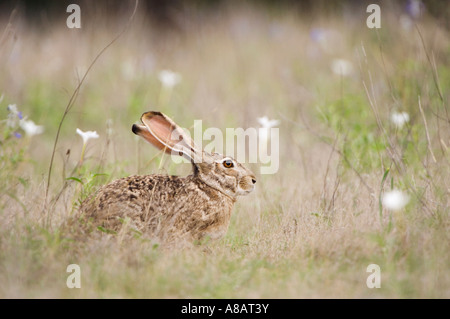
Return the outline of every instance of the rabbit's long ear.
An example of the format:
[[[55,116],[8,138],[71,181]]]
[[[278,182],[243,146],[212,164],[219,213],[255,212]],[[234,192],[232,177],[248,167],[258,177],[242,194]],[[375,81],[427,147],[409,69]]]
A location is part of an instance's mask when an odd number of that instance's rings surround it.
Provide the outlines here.
[[[184,156],[195,162],[202,161],[202,150],[197,147],[192,139],[174,122],[168,117],[162,113],[158,112],[146,112],[141,117],[141,122],[145,125],[133,125],[132,129],[134,133],[142,137],[153,145],[169,154],[177,153],[182,156]]]

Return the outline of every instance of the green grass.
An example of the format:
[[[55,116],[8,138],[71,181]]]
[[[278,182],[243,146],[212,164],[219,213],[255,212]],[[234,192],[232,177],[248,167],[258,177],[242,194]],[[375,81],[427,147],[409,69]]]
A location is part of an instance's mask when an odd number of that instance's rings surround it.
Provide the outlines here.
[[[450,173],[449,68],[450,34],[430,16],[418,21],[425,47],[415,29],[402,30],[396,10],[386,10],[379,36],[360,22],[339,15],[306,17],[289,10],[267,11],[255,8],[227,8],[217,18],[198,11],[196,20],[176,31],[159,30],[139,15],[126,33],[100,57],[82,87],[76,103],[63,124],[54,162],[49,198],[45,200],[47,172],[56,131],[66,105],[82,73],[115,32],[89,25],[77,31],[55,26],[51,31],[39,32],[15,20],[17,37],[8,36],[0,48],[0,93],[5,94],[0,106],[0,298],[65,298],[303,298],[320,297],[353,298],[450,298],[449,182]],[[160,172],[184,175],[190,174],[190,164],[175,165],[165,156],[163,162],[155,149],[134,137],[130,127],[148,110],[162,110],[183,127],[191,128],[195,119],[203,119],[203,127],[258,127],[257,116],[280,119],[280,169],[275,175],[258,176],[257,190],[236,204],[227,235],[222,240],[201,243],[187,250],[167,251],[138,235],[129,240],[100,229],[91,237],[75,237],[76,223],[70,230],[62,226],[75,212],[79,203],[101,185],[119,177]],[[45,134],[17,139],[6,125],[7,105],[13,103],[34,122],[45,126]],[[380,206],[380,195],[394,188],[404,190],[411,198],[405,208],[394,213]],[[311,27],[335,30],[342,41],[329,48],[310,39]],[[157,76],[161,69],[171,69],[182,74],[182,80],[170,94],[163,92]],[[82,167],[78,167],[82,143],[75,129],[96,130],[101,138],[89,141]],[[82,289],[67,289],[67,267],[72,262],[81,266]],[[367,289],[367,265],[375,263],[381,267],[381,289]],[[333,73],[329,65],[338,57],[353,63],[353,73],[344,77]],[[389,119],[394,110],[408,112],[411,120],[400,130]],[[425,50],[434,57],[430,65]],[[418,107],[419,95],[424,116]],[[107,133],[107,120],[113,123]],[[258,165],[251,166],[258,173]]]

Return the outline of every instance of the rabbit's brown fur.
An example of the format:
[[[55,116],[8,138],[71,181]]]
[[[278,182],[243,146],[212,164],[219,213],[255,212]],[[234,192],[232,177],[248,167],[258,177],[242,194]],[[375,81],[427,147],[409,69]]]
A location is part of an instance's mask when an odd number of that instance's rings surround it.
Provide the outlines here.
[[[211,154],[197,148],[193,141],[173,122],[164,114],[157,112],[147,112],[140,118],[144,125],[133,125],[133,132],[141,136],[148,141],[161,149],[183,153],[193,164],[194,174],[184,177],[161,175],[131,176],[116,180],[100,188],[96,194],[82,203],[81,208],[83,215],[95,225],[101,226],[107,229],[117,231],[123,226],[125,219],[129,218],[129,226],[164,243],[189,242],[200,240],[206,236],[214,239],[222,237],[226,232],[228,228],[234,203],[238,195],[246,195],[253,190],[256,180],[254,174],[242,165],[231,158],[215,153]],[[176,130],[181,136],[176,141],[166,136]],[[231,163],[233,167],[225,167]]]

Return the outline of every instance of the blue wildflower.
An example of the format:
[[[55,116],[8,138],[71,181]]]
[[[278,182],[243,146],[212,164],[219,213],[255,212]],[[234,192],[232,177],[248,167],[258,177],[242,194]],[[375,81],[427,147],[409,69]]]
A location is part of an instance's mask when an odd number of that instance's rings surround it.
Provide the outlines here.
[[[425,9],[425,6],[423,2],[419,0],[408,0],[405,8],[408,15],[414,19],[419,19]]]

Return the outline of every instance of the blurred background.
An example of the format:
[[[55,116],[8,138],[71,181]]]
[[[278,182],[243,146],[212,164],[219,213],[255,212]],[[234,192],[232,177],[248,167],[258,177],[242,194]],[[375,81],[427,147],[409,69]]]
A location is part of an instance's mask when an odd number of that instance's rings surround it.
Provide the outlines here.
[[[400,107],[399,97],[392,93],[394,80],[406,79],[398,71],[399,65],[415,63],[418,57],[414,50],[420,50],[422,43],[415,28],[415,23],[426,23],[431,27],[422,29],[423,39],[438,59],[449,60],[445,50],[449,21],[449,6],[444,1],[381,1],[382,28],[378,30],[366,28],[368,1],[200,1],[173,1],[140,1],[137,13],[125,34],[99,59],[82,88],[70,116],[62,128],[63,135],[74,132],[76,127],[82,126],[106,132],[106,123],[114,123],[117,143],[126,143],[129,125],[144,111],[155,108],[185,118],[183,126],[192,125],[194,119],[204,119],[207,125],[220,126],[216,119],[223,119],[223,124],[233,127],[258,126],[257,118],[264,116],[279,119],[283,117],[298,123],[300,114],[316,116],[317,106],[345,97],[366,99],[362,84],[364,69],[373,68],[373,86],[377,94],[392,95],[395,99],[384,105],[386,111]],[[45,132],[41,139],[53,140],[70,94],[97,54],[126,26],[134,7],[134,1],[80,1],[82,29],[70,29],[66,27],[68,1],[3,1],[0,5],[0,24],[3,30],[0,53],[1,85],[5,99],[2,103],[15,104],[37,123],[45,124]],[[180,77],[174,89],[165,90],[158,76],[163,69],[171,71]],[[50,152],[45,143],[34,156],[45,156]],[[288,145],[293,136],[283,136]],[[3,107],[0,114],[6,117],[7,109]],[[71,143],[68,148],[78,147]]]
[[[135,1],[7,1],[0,2],[0,172],[1,244],[0,262],[2,266],[0,296],[73,296],[55,284],[58,271],[70,257],[64,248],[69,245],[90,276],[91,288],[78,292],[77,296],[236,297],[449,297],[450,234],[449,215],[450,79],[450,5],[448,1],[217,1],[141,1],[131,21]],[[140,246],[94,247],[86,248],[77,243],[68,243],[59,226],[84,198],[106,181],[133,174],[168,173],[185,175],[191,172],[190,164],[175,165],[131,133],[131,126],[147,110],[160,110],[191,131],[194,120],[203,119],[203,128],[263,127],[272,119],[280,129],[280,170],[274,175],[258,176],[258,189],[242,202],[238,200],[227,237],[213,245],[214,255],[196,255],[162,256]],[[365,267],[373,261],[382,267],[384,290],[369,290],[365,284]],[[368,29],[366,7],[373,2],[381,6],[381,29]],[[68,29],[66,7],[73,2],[81,7],[81,29]],[[398,189],[405,194],[399,209],[383,205],[383,194]],[[75,89],[97,56],[67,115],[62,119]],[[75,130],[96,131],[99,136],[84,144]],[[48,181],[49,164],[54,146],[55,154],[49,186]],[[259,173],[259,163],[248,165]],[[106,275],[116,278],[113,284]],[[60,127],[59,141],[54,143]]]

